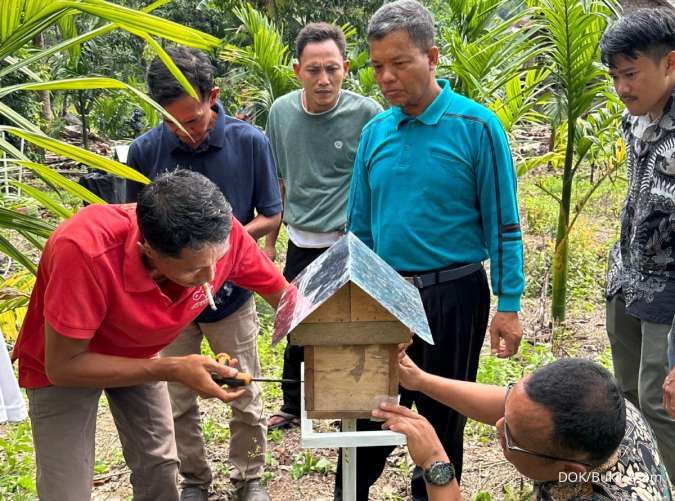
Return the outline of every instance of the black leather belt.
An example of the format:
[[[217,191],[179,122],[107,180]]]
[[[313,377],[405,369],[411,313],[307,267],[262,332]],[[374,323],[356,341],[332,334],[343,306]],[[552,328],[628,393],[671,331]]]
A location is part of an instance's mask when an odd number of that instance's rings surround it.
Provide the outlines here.
[[[404,276],[403,278],[420,289],[439,284],[459,279],[469,275],[483,268],[482,263],[472,263],[466,265],[428,273],[410,276]]]

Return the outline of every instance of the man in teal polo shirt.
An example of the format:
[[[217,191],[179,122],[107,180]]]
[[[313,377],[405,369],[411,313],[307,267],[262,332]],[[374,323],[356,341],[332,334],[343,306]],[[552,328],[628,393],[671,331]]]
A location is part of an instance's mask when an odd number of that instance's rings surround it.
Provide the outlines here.
[[[392,107],[369,122],[362,132],[354,168],[348,208],[348,228],[419,289],[436,345],[428,345],[415,338],[407,354],[426,371],[450,379],[475,380],[491,304],[486,274],[481,263],[490,258],[492,290],[499,300],[490,328],[492,353],[504,358],[516,354],[522,334],[518,313],[524,285],[522,247],[516,192],[516,179],[506,135],[497,117],[486,108],[453,92],[448,80],[436,80],[435,73],[440,51],[434,45],[434,22],[428,10],[414,0],[401,0],[383,5],[371,18],[368,30],[372,64],[379,87]],[[460,478],[465,418],[418,392],[401,390],[401,404],[414,405],[433,425]],[[379,477],[391,448],[360,448],[357,463],[357,498],[367,500],[369,487]],[[427,499],[422,469],[416,467],[412,483],[412,499]],[[336,497],[342,497],[337,484]]]

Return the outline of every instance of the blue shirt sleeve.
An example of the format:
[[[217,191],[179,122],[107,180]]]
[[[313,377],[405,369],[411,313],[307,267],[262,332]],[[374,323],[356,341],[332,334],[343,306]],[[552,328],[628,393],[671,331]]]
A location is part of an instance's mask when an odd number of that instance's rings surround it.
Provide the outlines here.
[[[257,212],[265,216],[273,216],[282,212],[282,205],[276,166],[270,143],[264,134],[260,133],[254,136],[254,165],[255,187],[254,198],[253,202]]]
[[[491,282],[493,293],[498,296],[498,311],[515,312],[520,311],[520,299],[523,293],[525,284],[523,268],[523,250],[517,200],[517,181],[507,137],[498,119],[494,115],[483,129],[478,147],[476,168],[477,194],[480,205],[483,230],[490,257]]]
[[[364,159],[366,154],[367,144],[367,131],[364,129],[360,139],[355,160],[350,188],[347,210],[347,229],[353,233],[370,248],[373,249],[374,245],[371,224],[371,193],[368,178],[368,170]]]

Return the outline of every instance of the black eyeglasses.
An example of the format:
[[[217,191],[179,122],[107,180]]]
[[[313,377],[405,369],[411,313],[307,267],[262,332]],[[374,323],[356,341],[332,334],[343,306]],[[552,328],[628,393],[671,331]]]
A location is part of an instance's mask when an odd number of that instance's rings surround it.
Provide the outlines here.
[[[572,459],[554,456],[533,451],[520,447],[513,442],[505,416],[503,425],[505,444],[507,449],[511,452],[518,452],[550,460],[568,462],[580,464],[589,468],[593,469],[597,466],[576,459]],[[515,383],[510,383],[505,394],[504,404],[505,404],[509,394]]]

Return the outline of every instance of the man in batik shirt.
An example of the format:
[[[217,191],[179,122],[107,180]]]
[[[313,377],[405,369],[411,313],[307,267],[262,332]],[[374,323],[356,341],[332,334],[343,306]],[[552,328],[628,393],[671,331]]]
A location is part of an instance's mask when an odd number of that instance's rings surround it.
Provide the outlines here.
[[[675,108],[673,97],[675,86],[675,12],[669,9],[640,9],[614,23],[605,33],[601,42],[601,59],[608,67],[617,93],[626,106],[622,127],[628,162],[628,192],[621,218],[620,240],[610,254],[607,290],[607,329],[611,345],[615,374],[625,394],[642,412],[655,433],[660,451],[671,480],[675,480],[675,422],[664,409],[662,387],[667,371],[667,337],[675,311],[675,182]]]

